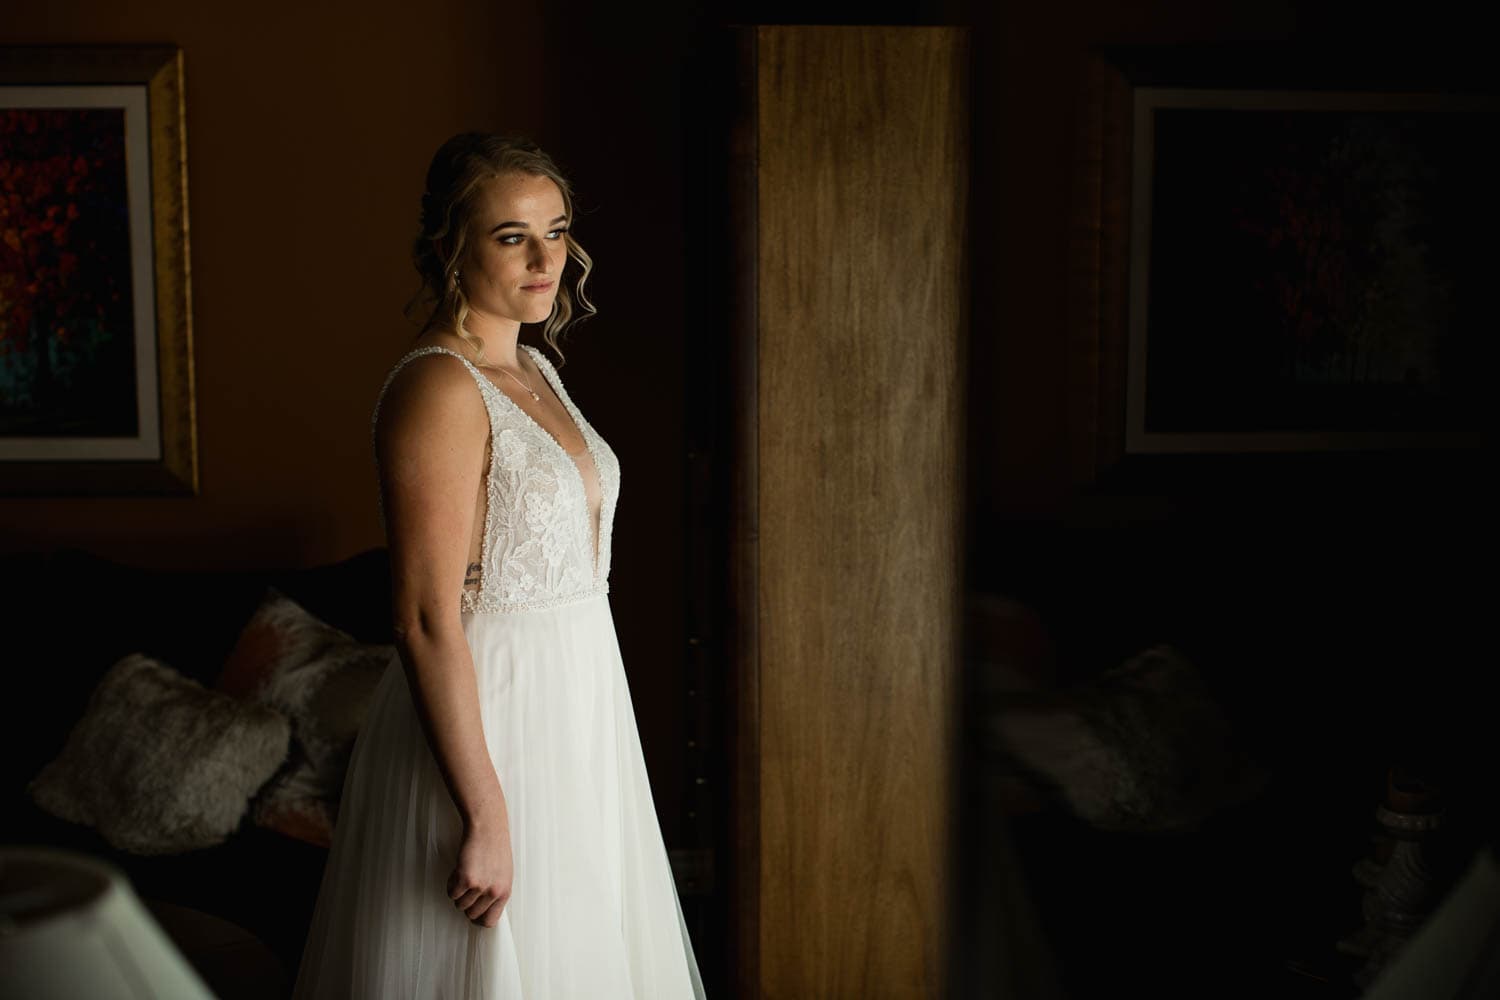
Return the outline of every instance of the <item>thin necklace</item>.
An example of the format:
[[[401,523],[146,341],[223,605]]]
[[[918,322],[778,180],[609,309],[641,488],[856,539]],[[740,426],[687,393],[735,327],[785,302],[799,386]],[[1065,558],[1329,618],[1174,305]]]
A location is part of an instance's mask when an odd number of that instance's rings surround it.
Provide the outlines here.
[[[529,381],[524,380],[509,370],[499,366],[483,362],[479,362],[480,366],[501,372],[508,376],[522,386],[535,402],[540,402],[540,395],[530,386]]]

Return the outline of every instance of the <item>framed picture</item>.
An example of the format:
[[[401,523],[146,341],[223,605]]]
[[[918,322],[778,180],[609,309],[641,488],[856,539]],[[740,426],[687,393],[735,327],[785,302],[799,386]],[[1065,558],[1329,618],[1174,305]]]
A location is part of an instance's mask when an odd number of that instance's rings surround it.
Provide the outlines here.
[[[1073,325],[1077,471],[1086,481],[1134,456],[1268,454],[1457,448],[1477,445],[1491,418],[1487,381],[1497,329],[1492,284],[1500,270],[1499,97],[1462,90],[1250,85],[1241,79],[1185,85],[1189,73],[1131,73],[1102,59],[1092,67],[1082,123]]]
[[[26,48],[0,49],[0,492],[11,494],[193,494],[197,488],[182,55],[177,48]]]

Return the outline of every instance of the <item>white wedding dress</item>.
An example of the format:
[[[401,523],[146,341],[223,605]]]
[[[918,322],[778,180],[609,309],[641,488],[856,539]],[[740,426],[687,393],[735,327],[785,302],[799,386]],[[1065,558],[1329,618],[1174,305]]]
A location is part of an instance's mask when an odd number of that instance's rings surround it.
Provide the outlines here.
[[[394,658],[379,686],[350,760],[335,833],[296,986],[296,997],[422,1000],[671,1000],[704,996],[656,816],[607,597],[611,524],[620,486],[617,457],[578,412],[545,356],[527,347],[587,443],[587,455],[572,456],[468,361],[442,348],[422,348],[404,357],[391,372],[426,354],[450,354],[469,369],[484,400],[491,428],[479,589],[462,594],[462,624],[475,665],[485,739],[507,801],[514,866],[513,894],[496,928],[472,925],[445,893],[460,841],[461,823],[418,721],[402,666]]]

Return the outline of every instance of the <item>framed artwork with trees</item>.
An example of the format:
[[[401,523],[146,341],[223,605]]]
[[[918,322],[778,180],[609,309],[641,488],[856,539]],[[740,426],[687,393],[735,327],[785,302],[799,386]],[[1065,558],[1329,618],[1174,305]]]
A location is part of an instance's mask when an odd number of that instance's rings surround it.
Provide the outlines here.
[[[0,50],[0,492],[11,494],[183,494],[197,490],[182,53],[174,47],[25,47]]]

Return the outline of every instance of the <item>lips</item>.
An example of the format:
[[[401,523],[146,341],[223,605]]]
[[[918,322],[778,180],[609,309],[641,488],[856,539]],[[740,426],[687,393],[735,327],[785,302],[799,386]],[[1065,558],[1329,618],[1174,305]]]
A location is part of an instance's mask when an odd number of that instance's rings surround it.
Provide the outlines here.
[[[555,285],[555,281],[547,281],[522,286],[522,291],[537,292],[544,292],[548,291]]]

